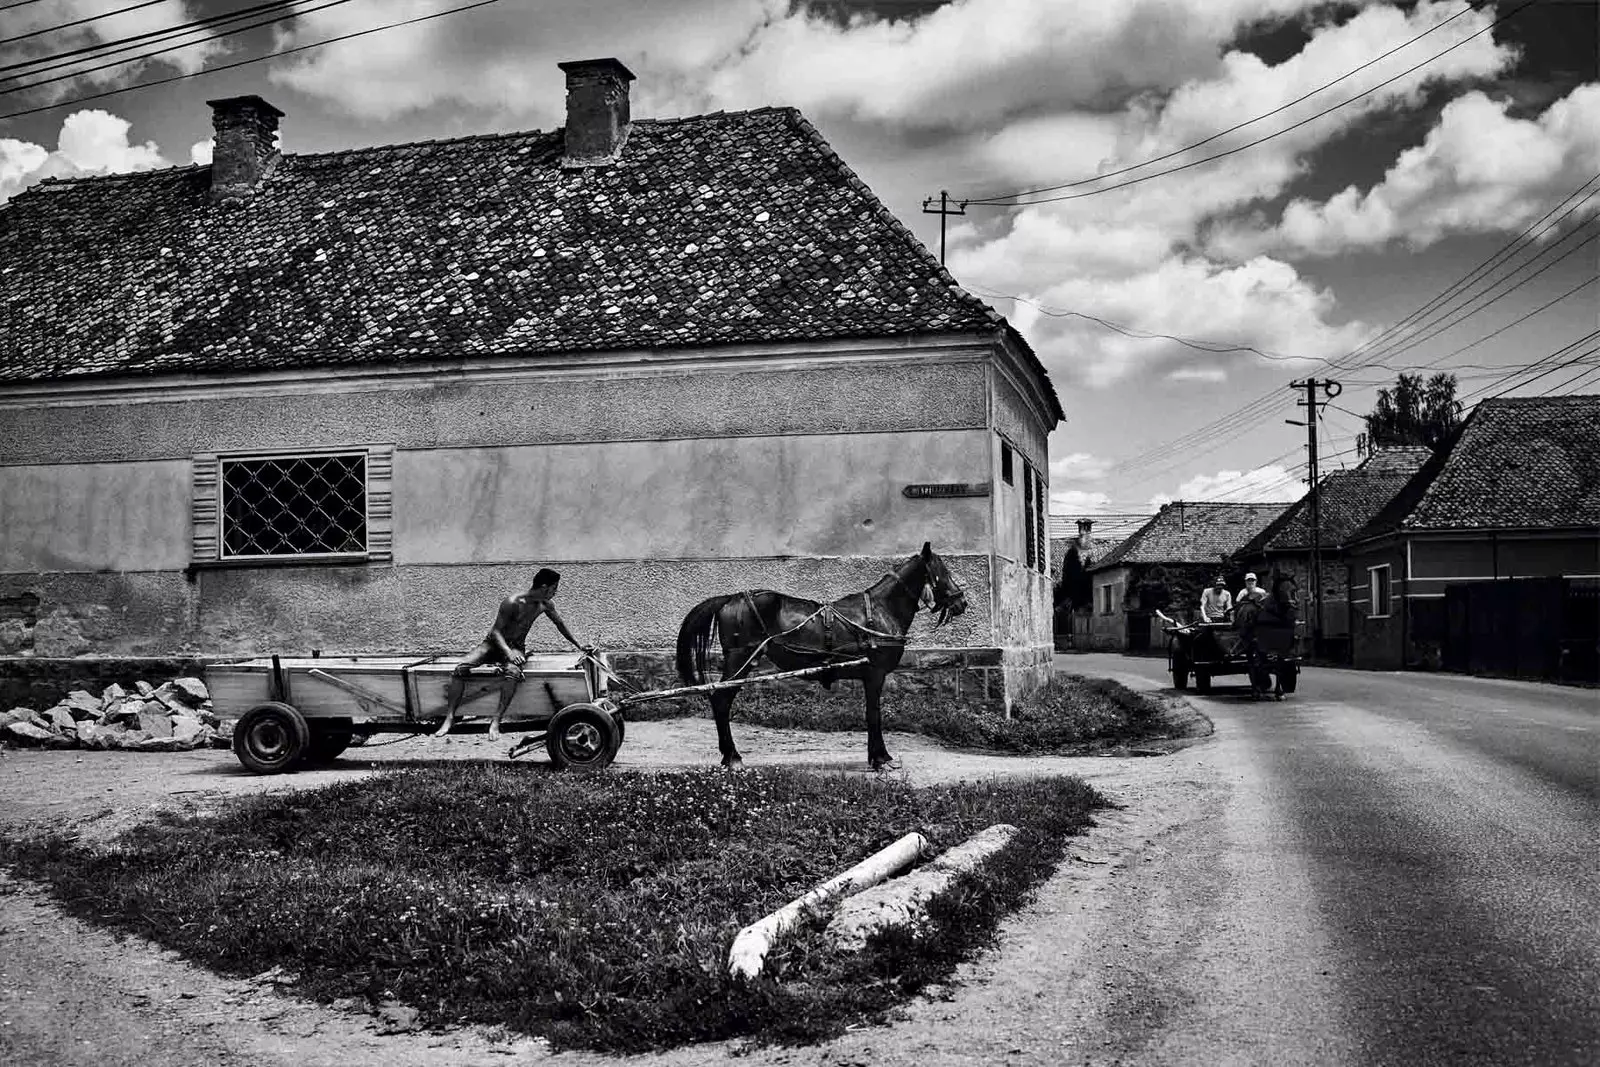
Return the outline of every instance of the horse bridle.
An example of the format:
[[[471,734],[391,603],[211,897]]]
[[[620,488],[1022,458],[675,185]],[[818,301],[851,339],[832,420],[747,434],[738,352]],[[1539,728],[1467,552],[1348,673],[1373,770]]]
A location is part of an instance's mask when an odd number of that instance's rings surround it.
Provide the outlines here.
[[[933,580],[932,567],[927,567],[927,576],[920,594],[916,596],[919,608],[931,611],[943,611],[952,603],[952,599],[943,597],[936,587],[937,583]],[[911,591],[905,579],[895,571],[891,570],[885,574],[893,583],[909,593]]]

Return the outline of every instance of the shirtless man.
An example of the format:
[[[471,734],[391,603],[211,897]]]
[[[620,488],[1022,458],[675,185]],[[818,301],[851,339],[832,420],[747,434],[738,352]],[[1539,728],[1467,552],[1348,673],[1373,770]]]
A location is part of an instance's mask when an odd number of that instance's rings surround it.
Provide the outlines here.
[[[500,664],[503,680],[498,706],[490,724],[488,735],[491,740],[500,738],[500,722],[522,678],[526,637],[533,623],[544,614],[568,641],[585,653],[594,653],[593,646],[582,645],[571,633],[553,603],[559,584],[559,573],[543,567],[536,574],[528,592],[506,599],[500,606],[495,621],[481,644],[454,668],[448,694],[447,715],[434,737],[445,737],[450,731],[472,668],[483,664]]]

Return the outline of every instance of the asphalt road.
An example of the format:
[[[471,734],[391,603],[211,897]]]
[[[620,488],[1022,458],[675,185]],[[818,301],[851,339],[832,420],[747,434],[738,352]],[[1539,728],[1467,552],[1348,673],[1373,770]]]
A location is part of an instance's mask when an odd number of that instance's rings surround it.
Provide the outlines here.
[[[1079,979],[1089,986],[1115,972],[1125,996],[1097,996],[1064,1044],[1095,1049],[1094,1063],[1600,1064],[1600,692],[1453,676],[1308,669],[1295,696],[1263,703],[1224,687],[1192,700],[1217,723],[1214,742],[1171,759],[1200,761],[1217,775],[1192,816],[1152,842],[1093,925]],[[1165,682],[1164,660],[1096,655],[1059,658],[1064,669],[1151,683]]]

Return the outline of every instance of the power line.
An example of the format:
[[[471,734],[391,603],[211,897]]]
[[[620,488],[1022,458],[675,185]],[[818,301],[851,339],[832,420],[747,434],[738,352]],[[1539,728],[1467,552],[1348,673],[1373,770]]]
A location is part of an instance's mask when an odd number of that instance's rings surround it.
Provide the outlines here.
[[[142,1],[125,7],[32,31],[8,38],[0,39],[0,46],[82,25],[165,2],[165,0],[140,0]]]
[[[1201,159],[1112,185],[1080,192],[1021,202],[1001,203],[1006,197],[986,199],[967,198],[968,205],[1000,207],[1031,206],[1093,196],[1127,187],[1179,172],[1233,155],[1284,135],[1357,101],[1437,60],[1508,21],[1542,0],[1528,0],[1512,11],[1453,45],[1406,70],[1338,104],[1334,105],[1276,132],[1239,146]]]
[[[90,61],[72,58],[93,53],[108,55],[142,46],[136,42],[146,42],[153,38],[162,38],[186,34],[211,24],[239,19],[268,10],[292,7],[301,0],[276,0],[229,13],[207,17],[186,23],[111,40],[103,40],[66,51],[43,55],[0,67],[0,72],[19,70],[30,67],[42,68],[22,74],[9,76],[7,80],[43,73],[48,70]]]
[[[234,69],[273,58],[284,56],[396,28],[419,23],[490,5],[500,0],[476,0],[471,3],[334,37],[311,43],[275,51],[256,57],[197,71],[78,97],[68,100],[0,115],[0,120],[20,117],[76,105],[140,89],[153,87]]]
[[[1231,133],[1275,115],[1332,87],[1444,27],[1470,12],[1476,10],[1476,5],[1469,4],[1454,15],[1365,63],[1273,110],[1254,117],[1184,147],[1124,168],[1072,182],[1013,193],[978,197],[977,200],[989,201],[1009,199],[1072,188],[1118,176],[1174,157],[1203,146]]]
[[[1,89],[0,94],[21,93],[41,86],[69,80],[118,66],[145,61],[167,53],[194,47],[227,37],[322,11],[346,3],[351,0],[328,0],[319,7],[296,9],[292,3],[284,5],[266,4],[264,8],[287,9],[288,13],[246,25],[224,30],[209,36],[141,53],[137,55],[47,78]],[[15,75],[2,80],[12,80],[44,72],[36,71],[21,75]],[[102,53],[108,55],[140,46],[135,45]],[[184,35],[197,31],[183,28],[177,35]],[[217,17],[226,20],[233,17]],[[75,62],[90,62],[88,59]],[[77,65],[69,62],[66,66]]]
[[[1510,386],[1484,399],[1489,400],[1496,399],[1518,389],[1523,388],[1554,373],[1572,366],[1581,361],[1582,358],[1600,351],[1600,345],[1580,353],[1577,357],[1557,363],[1548,369],[1522,382]]]
[[[1600,336],[1600,330],[1593,330],[1576,338],[1531,364],[1502,376],[1490,383],[1466,394],[1458,399],[1463,403],[1481,396],[1516,378],[1522,377],[1530,372],[1541,368],[1575,348],[1591,342]],[[1528,383],[1524,382],[1510,388],[1516,388]],[[1590,353],[1580,353],[1580,358]]]

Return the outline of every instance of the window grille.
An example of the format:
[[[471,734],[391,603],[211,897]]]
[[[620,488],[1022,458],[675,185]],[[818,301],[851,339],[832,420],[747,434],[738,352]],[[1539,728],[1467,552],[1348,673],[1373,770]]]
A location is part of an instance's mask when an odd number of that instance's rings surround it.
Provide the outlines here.
[[[291,557],[366,554],[368,546],[367,456],[366,452],[288,456],[225,458],[221,460],[221,558]]]
[[[1036,553],[1034,497],[1034,481],[1031,466],[1025,462],[1024,467],[1025,554],[1026,558],[1026,565],[1030,570],[1037,566]]]

